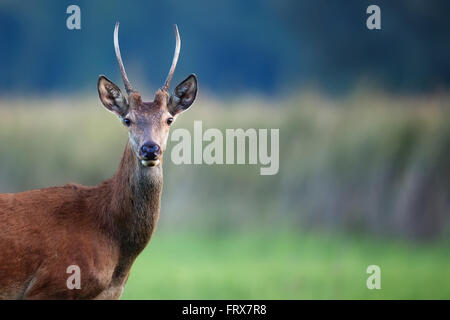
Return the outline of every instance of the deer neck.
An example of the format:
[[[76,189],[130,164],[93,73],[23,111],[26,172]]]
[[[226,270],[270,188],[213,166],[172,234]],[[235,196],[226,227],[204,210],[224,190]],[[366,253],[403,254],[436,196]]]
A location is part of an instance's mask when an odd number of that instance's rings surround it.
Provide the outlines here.
[[[143,250],[150,240],[152,234],[155,229],[159,216],[163,178],[162,171],[162,163],[154,167],[144,167],[138,161],[128,142],[126,147],[117,172],[107,183],[111,196],[109,204],[106,206],[110,209],[106,213],[110,219],[110,225],[108,229],[113,230],[114,237],[118,242],[120,246],[121,255],[133,259]]]

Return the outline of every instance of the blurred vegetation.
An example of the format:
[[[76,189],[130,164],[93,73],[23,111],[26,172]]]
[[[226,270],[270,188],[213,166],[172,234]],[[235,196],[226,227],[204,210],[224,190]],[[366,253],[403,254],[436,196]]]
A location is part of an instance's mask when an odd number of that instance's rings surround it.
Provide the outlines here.
[[[225,101],[201,95],[193,107],[179,118],[172,129],[185,128],[192,130],[194,120],[203,120],[203,128],[280,128],[280,170],[276,176],[260,176],[259,165],[173,165],[170,160],[171,142],[165,155],[162,209],[158,229],[150,245],[138,259],[123,298],[440,298],[450,298],[449,284],[450,198],[450,96],[446,94],[407,96],[395,96],[361,89],[346,97],[334,100],[311,89],[282,101],[253,95]],[[96,98],[72,97],[0,100],[0,192],[15,192],[72,182],[94,185],[113,175],[119,163],[127,137],[126,130],[115,117],[104,109]],[[365,288],[366,268],[371,263],[382,267],[382,291],[371,291]]]
[[[88,91],[95,84],[98,74],[105,74],[112,79],[119,74],[113,51],[112,34],[115,22],[121,21],[120,41],[124,62],[131,80],[156,86],[161,86],[171,61],[174,43],[172,24],[177,23],[180,29],[182,40],[181,56],[174,82],[180,81],[193,71],[199,76],[201,86],[219,95],[253,92],[278,95],[295,89],[300,85],[311,84],[333,93],[347,93],[361,80],[394,92],[428,92],[441,88],[450,88],[450,52],[448,18],[450,2],[446,0],[423,1],[419,0],[379,0],[375,3],[370,0],[245,0],[212,1],[192,0],[187,3],[179,0],[152,1],[136,0],[131,4],[125,0],[29,1],[1,0],[0,5],[0,39],[2,46],[0,53],[0,94],[4,96],[47,93]],[[66,9],[71,3],[81,7],[81,30],[71,31],[66,28]],[[366,28],[367,7],[373,4],[380,5],[382,30],[371,31]]]
[[[172,228],[179,226],[217,231],[253,228],[261,226],[323,227],[367,233],[392,235],[418,239],[433,239],[449,235],[450,179],[450,129],[449,96],[443,94],[430,96],[396,97],[361,90],[346,98],[330,99],[311,90],[282,101],[250,96],[224,102],[202,96],[192,109],[181,116],[172,129],[183,127],[192,131],[194,120],[203,120],[203,131],[210,127],[219,128],[224,132],[226,128],[280,128],[280,171],[275,176],[259,176],[260,165],[173,165],[170,160],[171,142],[166,152],[162,223]],[[111,176],[118,166],[127,137],[125,128],[94,99],[73,98],[69,99],[4,100],[0,102],[0,147],[1,153],[0,192],[14,192],[71,182],[94,185]]]

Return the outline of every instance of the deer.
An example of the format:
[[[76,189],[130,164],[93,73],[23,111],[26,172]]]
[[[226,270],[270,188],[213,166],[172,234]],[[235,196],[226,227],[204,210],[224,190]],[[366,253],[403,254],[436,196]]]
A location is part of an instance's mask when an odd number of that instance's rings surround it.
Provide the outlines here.
[[[172,63],[164,85],[156,91],[153,101],[144,102],[139,92],[134,89],[129,80],[121,56],[118,37],[119,25],[117,21],[114,31],[114,48],[126,94],[103,74],[98,77],[98,97],[105,108],[116,115],[128,131],[128,139],[118,168],[113,177],[94,186],[84,186],[72,183],[60,186],[15,193],[0,194],[0,299],[119,299],[129,276],[131,267],[137,257],[149,243],[159,220],[163,178],[163,154],[166,149],[170,126],[180,114],[189,108],[196,98],[198,85],[196,74],[191,74],[169,93],[169,88],[178,60],[181,43],[178,27],[174,25],[176,43]],[[68,287],[68,266],[76,266],[79,271],[79,288]]]

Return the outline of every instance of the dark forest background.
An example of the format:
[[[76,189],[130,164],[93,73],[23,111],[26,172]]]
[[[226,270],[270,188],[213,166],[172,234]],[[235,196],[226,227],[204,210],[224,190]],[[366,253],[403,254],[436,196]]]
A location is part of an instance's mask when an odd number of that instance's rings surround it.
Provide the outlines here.
[[[161,1],[22,1],[3,0],[0,4],[0,71],[0,93],[4,95],[32,93],[36,94],[90,90],[95,86],[98,74],[119,75],[114,57],[112,35],[115,22],[121,21],[120,40],[125,63],[133,79],[139,79],[142,86],[161,86],[170,64],[174,45],[173,24],[178,23],[182,38],[181,58],[176,76],[180,79],[192,71],[198,74],[204,89],[220,95],[255,92],[268,95],[289,93],[304,85],[317,87],[330,93],[347,93],[361,83],[391,91],[406,93],[428,92],[448,88],[450,84],[450,49],[448,17],[450,10],[450,2],[445,0],[427,1],[416,0],[392,1],[329,0],[309,1],[287,0],[205,1],[195,0],[183,2],[173,0]],[[366,25],[366,9],[371,3],[381,6],[382,30],[367,30]],[[71,3],[81,7],[81,30],[67,30],[66,25],[66,9]]]

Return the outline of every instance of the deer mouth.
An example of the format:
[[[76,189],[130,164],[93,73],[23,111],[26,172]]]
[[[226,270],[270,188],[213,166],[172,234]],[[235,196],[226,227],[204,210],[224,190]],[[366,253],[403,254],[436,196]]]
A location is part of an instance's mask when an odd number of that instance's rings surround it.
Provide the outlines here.
[[[160,161],[159,159],[153,160],[147,160],[141,159],[140,162],[143,166],[148,167],[153,167],[158,165],[159,163],[160,165]]]

